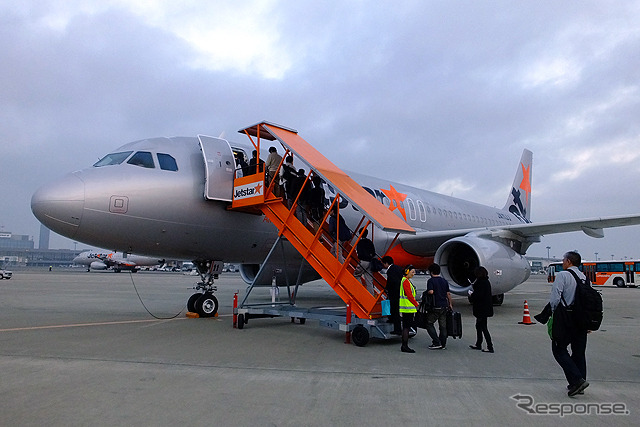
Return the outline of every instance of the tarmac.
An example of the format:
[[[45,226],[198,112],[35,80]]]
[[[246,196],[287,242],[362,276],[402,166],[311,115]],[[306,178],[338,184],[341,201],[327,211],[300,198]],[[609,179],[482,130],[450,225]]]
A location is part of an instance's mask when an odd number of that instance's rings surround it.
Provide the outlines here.
[[[476,337],[470,305],[464,297],[454,297],[454,308],[463,314],[463,339],[448,341],[446,350],[429,350],[430,339],[423,329],[410,342],[416,354],[401,353],[399,339],[370,341],[364,348],[345,343],[345,333],[320,327],[316,321],[292,324],[289,318],[253,319],[241,330],[232,328],[232,304],[235,291],[241,299],[247,287],[237,274],[223,274],[218,281],[219,317],[192,320],[185,316],[185,304],[198,277],[166,272],[116,273],[58,269],[53,271],[13,269],[14,278],[0,281],[0,426],[37,426],[194,425],[233,426],[420,425],[538,425],[636,425],[640,408],[640,342],[638,335],[640,288],[602,288],[606,314],[601,330],[589,334],[587,351],[589,388],[576,398],[568,398],[563,373],[553,358],[545,325],[522,325],[525,299],[533,317],[546,305],[550,288],[545,276],[535,276],[509,293],[488,323],[496,351],[493,355],[469,349]],[[298,306],[337,306],[343,304],[327,284],[319,281],[300,287]],[[422,292],[427,276],[416,276],[413,281]],[[262,289],[255,298],[268,300],[268,289]]]

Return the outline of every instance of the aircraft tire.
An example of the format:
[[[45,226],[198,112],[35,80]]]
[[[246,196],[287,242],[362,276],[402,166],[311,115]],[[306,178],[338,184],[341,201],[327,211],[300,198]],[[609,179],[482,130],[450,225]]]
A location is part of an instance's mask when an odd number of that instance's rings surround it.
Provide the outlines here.
[[[243,329],[246,322],[243,314],[239,314],[237,318],[237,328],[239,329]]]
[[[200,293],[195,293],[188,299],[187,304],[187,310],[190,312],[195,313],[197,312],[196,307],[196,301],[203,295]]]
[[[504,300],[504,294],[497,294],[499,295],[494,295],[492,298],[492,302],[494,306],[500,306],[503,304]]]
[[[361,325],[357,325],[353,330],[351,334],[352,342],[357,346],[361,347],[365,346],[368,342],[370,337],[369,332],[365,327]]]
[[[196,311],[200,317],[213,317],[217,313],[218,307],[218,299],[212,294],[208,292],[203,294],[196,300],[195,305]]]

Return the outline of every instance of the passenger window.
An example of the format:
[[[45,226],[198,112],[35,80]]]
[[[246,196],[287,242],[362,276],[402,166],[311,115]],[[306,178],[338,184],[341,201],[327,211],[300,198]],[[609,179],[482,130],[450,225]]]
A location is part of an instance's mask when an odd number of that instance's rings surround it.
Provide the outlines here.
[[[418,199],[417,204],[419,214],[419,218],[421,222],[426,222],[427,215],[426,212],[425,207],[422,201]]]
[[[93,165],[93,167],[99,167],[111,165],[117,165],[122,163],[133,151],[127,151],[125,152],[121,152],[108,154]]]
[[[161,169],[163,170],[174,171],[178,171],[178,167],[176,161],[171,155],[162,153],[158,153],[157,155],[159,164]]]
[[[406,204],[408,205],[409,211],[409,219],[412,220],[416,220],[416,209],[415,204],[413,200],[409,198],[406,198]]]
[[[135,153],[127,163],[132,165],[139,166],[147,168],[153,168],[155,167],[151,153],[143,151],[140,151]]]

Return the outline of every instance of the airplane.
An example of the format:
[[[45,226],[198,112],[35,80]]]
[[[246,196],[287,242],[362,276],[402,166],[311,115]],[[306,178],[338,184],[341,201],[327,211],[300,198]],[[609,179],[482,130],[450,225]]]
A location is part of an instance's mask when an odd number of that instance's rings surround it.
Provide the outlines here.
[[[256,147],[252,140],[240,143],[203,135],[192,137],[162,137],[145,139],[125,144],[109,153],[92,166],[68,174],[39,188],[32,196],[31,207],[36,218],[53,231],[73,240],[100,247],[112,247],[124,252],[174,259],[192,259],[201,273],[225,262],[240,265],[241,276],[248,284],[253,282],[278,236],[276,228],[263,215],[228,210],[232,199],[235,168],[234,155],[247,156]],[[471,288],[469,278],[475,267],[482,265],[489,271],[495,305],[501,304],[505,293],[527,280],[532,270],[524,254],[543,235],[581,230],[591,237],[604,237],[603,228],[640,224],[640,214],[535,223],[531,223],[531,198],[532,152],[524,149],[504,208],[491,207],[378,178],[355,173],[348,174],[371,195],[414,229],[416,234],[397,234],[376,228],[372,238],[378,253],[391,255],[397,265],[412,264],[416,269],[425,270],[433,261],[439,264],[453,294],[466,295]],[[291,245],[284,245],[282,259],[269,259],[261,270],[273,271],[278,284],[304,283],[321,278]],[[187,305],[191,308],[195,304],[213,307],[209,314],[217,310],[217,299],[201,300],[213,292],[212,282],[215,275],[198,285],[204,294],[193,294]],[[341,214],[352,231],[361,215],[347,199],[339,198]],[[338,190],[324,182],[325,194],[332,202]],[[270,286],[272,278],[260,278],[255,284]],[[267,158],[265,147],[258,146],[261,160]]]
[[[111,267],[114,272],[120,272],[124,270],[135,272],[142,266],[153,266],[164,263],[164,260],[156,257],[149,257],[140,255],[128,254],[113,251],[111,252],[105,251],[101,252],[95,251],[86,251],[81,253],[72,260],[74,264],[86,266],[88,273],[91,269],[96,270],[105,270]]]

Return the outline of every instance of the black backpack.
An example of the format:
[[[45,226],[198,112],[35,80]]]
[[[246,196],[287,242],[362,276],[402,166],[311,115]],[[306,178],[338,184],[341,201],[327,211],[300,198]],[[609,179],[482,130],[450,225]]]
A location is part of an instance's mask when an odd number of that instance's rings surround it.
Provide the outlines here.
[[[573,307],[573,316],[575,324],[579,329],[594,331],[599,329],[603,318],[603,301],[600,292],[592,288],[588,278],[584,280],[580,280],[574,271],[568,270],[573,276],[577,283]]]

